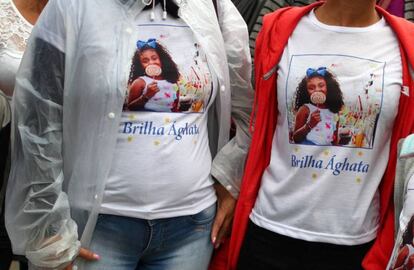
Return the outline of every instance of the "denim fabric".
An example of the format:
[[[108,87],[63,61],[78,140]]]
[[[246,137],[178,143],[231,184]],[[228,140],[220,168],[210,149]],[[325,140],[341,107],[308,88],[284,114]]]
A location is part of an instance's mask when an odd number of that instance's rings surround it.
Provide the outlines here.
[[[213,248],[210,239],[210,233],[217,206],[213,205],[194,215],[154,220],[147,220],[113,215],[99,214],[98,221],[93,236],[90,249],[101,257],[97,262],[89,262],[85,264],[87,270],[200,270],[207,269]]]

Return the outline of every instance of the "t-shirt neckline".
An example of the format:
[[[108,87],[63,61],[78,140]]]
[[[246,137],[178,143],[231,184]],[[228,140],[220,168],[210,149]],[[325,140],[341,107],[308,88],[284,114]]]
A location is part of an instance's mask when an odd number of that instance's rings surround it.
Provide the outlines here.
[[[365,27],[356,27],[338,26],[330,25],[320,22],[317,18],[315,14],[315,9],[312,9],[310,13],[309,12],[309,17],[312,23],[321,28],[330,31],[346,33],[357,33],[373,31],[381,28],[385,26],[386,24],[384,17],[381,17],[381,19],[373,24]]]

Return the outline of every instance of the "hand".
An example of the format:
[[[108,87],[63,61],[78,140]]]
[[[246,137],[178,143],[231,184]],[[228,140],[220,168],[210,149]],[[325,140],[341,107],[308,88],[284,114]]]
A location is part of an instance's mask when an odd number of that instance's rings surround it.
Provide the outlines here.
[[[410,255],[408,258],[408,260],[406,264],[406,269],[410,269],[410,270],[414,268],[414,255]]]
[[[397,270],[403,270],[405,267],[404,263],[406,260],[409,254],[409,250],[407,245],[405,245],[399,250],[396,260],[395,258],[394,268],[392,269]]]
[[[79,253],[78,256],[79,257],[89,261],[95,261],[100,259],[100,256],[87,249],[83,248],[81,248]],[[73,265],[72,263],[68,265],[64,270],[71,270],[73,269]]]
[[[313,128],[321,121],[320,112],[321,111],[317,110],[313,112],[312,112],[310,116],[309,124],[310,128]]]
[[[159,89],[156,81],[154,81],[149,84],[148,83],[147,89],[147,93],[146,91],[145,96],[149,99],[151,99],[156,93],[160,91]]]
[[[220,183],[217,183],[213,186],[215,187],[218,200],[218,204],[216,216],[213,225],[211,235],[211,239],[213,244],[216,249],[219,247],[223,240],[222,240],[224,236],[230,233],[231,226],[234,214],[235,204],[236,206],[236,200],[232,196]]]

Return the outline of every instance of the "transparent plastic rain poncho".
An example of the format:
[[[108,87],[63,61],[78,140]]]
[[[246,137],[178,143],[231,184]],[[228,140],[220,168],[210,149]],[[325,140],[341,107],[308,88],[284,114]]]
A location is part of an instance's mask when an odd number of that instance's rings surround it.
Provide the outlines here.
[[[12,165],[6,199],[6,225],[16,254],[25,254],[36,268],[61,268],[76,256],[81,246],[88,247],[95,225],[105,185],[113,157],[128,75],[128,66],[135,49],[135,18],[140,15],[143,5],[141,0],[50,0],[33,31],[17,77],[13,108],[14,118],[13,122]],[[219,91],[215,104],[209,112],[209,136],[211,153],[217,154],[213,164],[212,174],[236,197],[238,193],[245,158],[250,140],[248,125],[253,96],[250,84],[251,68],[247,28],[243,20],[230,0],[218,0],[218,15],[214,9],[212,0],[176,0],[180,7],[179,15],[192,29],[197,40],[204,48]],[[228,142],[231,115],[237,126],[237,136]],[[82,269],[82,263],[79,259],[78,266]]]

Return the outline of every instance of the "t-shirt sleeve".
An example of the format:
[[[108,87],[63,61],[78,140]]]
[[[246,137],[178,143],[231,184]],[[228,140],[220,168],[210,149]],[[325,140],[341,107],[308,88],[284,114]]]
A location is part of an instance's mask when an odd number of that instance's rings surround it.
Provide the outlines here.
[[[65,39],[67,26],[68,22],[68,18],[72,19],[75,17],[72,11],[72,2],[68,0],[50,0],[41,14],[34,28],[32,33],[31,38],[36,37],[41,39],[49,43],[53,46],[57,48],[62,52],[65,52]]]

